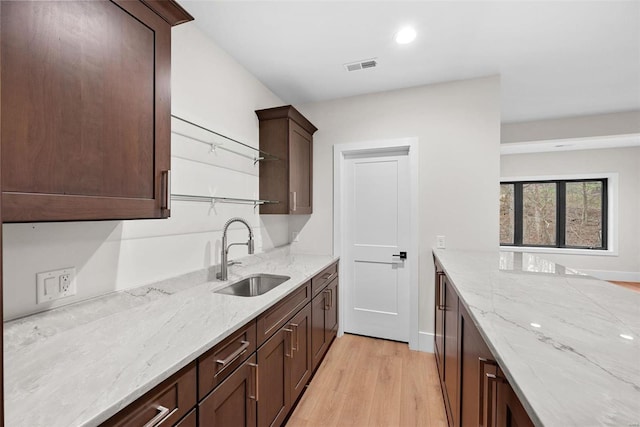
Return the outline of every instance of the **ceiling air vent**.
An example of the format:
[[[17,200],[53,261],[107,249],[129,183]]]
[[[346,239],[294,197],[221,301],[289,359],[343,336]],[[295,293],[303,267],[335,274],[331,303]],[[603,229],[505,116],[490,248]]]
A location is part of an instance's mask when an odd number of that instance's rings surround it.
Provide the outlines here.
[[[344,64],[345,69],[350,72],[364,69],[375,68],[377,65],[377,60],[374,58],[346,64]]]

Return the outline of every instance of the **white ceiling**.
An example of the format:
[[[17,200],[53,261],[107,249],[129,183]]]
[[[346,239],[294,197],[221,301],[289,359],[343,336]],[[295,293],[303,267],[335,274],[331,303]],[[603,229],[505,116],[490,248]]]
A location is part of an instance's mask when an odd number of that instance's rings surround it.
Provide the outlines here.
[[[287,103],[299,104],[419,85],[497,74],[502,76],[502,122],[510,122],[640,109],[640,1],[372,1],[180,1],[196,19],[196,24],[212,37],[219,45]],[[392,38],[399,26],[412,24],[418,32],[418,38],[410,45],[398,46]],[[376,57],[379,62],[378,68],[353,72],[344,71],[343,63]]]

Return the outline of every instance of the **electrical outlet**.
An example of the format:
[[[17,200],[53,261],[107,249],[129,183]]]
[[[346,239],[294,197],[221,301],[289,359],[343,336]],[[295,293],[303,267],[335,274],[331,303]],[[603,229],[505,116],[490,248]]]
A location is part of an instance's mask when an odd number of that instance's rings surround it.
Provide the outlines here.
[[[292,234],[291,238],[292,236],[292,242],[298,242],[299,240],[299,232],[295,232],[295,231],[290,234]]]
[[[439,235],[437,238],[436,247],[439,249],[445,249],[445,236]]]
[[[36,285],[37,290],[36,295],[37,304],[49,302],[77,294],[75,275],[76,277],[76,271],[75,267],[70,267],[64,269],[45,272],[37,273],[36,278]]]

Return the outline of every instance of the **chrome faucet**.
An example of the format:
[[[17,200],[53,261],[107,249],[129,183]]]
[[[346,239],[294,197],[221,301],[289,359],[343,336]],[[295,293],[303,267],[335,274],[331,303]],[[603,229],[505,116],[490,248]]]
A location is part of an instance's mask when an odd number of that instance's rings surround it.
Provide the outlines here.
[[[236,245],[247,245],[249,254],[254,254],[254,246],[253,233],[251,228],[247,221],[239,217],[235,217],[228,220],[225,224],[223,230],[221,260],[221,268],[217,278],[225,282],[228,278],[228,252],[230,247]],[[239,222],[243,224],[248,228],[249,234],[249,240],[245,243],[232,243],[227,246],[227,229],[233,222]]]

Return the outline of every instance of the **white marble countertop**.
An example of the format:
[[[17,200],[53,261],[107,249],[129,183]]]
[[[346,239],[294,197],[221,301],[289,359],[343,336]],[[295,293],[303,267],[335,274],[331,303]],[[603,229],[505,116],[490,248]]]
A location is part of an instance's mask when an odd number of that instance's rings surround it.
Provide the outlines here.
[[[177,371],[302,284],[335,260],[333,256],[292,255],[280,250],[243,259],[244,265],[229,267],[229,282],[206,281],[209,274],[196,273],[153,285],[118,293],[10,322],[5,323],[4,374],[5,426],[51,427],[97,426]],[[263,295],[249,298],[213,293],[228,283],[257,272],[287,275],[292,279]]]
[[[538,426],[640,426],[640,293],[584,275],[529,254],[435,250],[435,255],[439,259],[479,330],[534,423]]]

